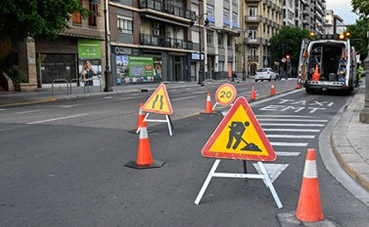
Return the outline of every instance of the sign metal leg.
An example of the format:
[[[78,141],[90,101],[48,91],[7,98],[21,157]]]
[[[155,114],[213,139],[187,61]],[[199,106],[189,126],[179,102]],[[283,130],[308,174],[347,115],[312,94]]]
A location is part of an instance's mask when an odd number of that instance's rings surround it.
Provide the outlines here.
[[[264,181],[271,192],[276,203],[279,209],[283,208],[283,206],[280,200],[276,191],[275,190],[273,185],[265,168],[262,162],[257,162],[263,175],[264,175]]]
[[[199,204],[209,184],[219,164],[221,160],[220,159],[216,159],[206,179],[196,199],[194,203],[197,205]]]
[[[169,131],[169,135],[172,136],[172,132],[170,119],[169,119],[168,115],[165,115],[167,120],[168,129]]]

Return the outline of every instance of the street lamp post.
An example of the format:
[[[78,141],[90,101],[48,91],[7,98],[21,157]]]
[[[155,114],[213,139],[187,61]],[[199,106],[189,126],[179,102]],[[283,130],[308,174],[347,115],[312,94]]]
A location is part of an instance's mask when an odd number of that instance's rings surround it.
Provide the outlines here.
[[[113,92],[110,81],[111,73],[109,66],[109,54],[108,47],[109,49],[108,41],[108,37],[107,12],[107,1],[109,0],[104,0],[104,14],[105,32],[105,58],[106,56],[105,63],[105,70],[104,74],[105,80],[105,85],[104,92]]]
[[[368,54],[365,60],[364,60],[365,78],[366,83],[365,84],[365,97],[364,108],[360,113],[359,119],[361,123],[369,123],[369,52]],[[367,32],[368,42],[368,51],[369,49],[369,32]]]
[[[204,81],[203,83],[205,76],[205,63],[204,65],[205,55],[203,60],[202,56],[202,41],[203,43],[202,35],[205,35],[206,33],[206,27],[209,22],[206,17],[205,21],[203,17],[207,15],[207,13],[203,13],[199,15],[199,17],[198,22],[200,26],[200,32],[199,43],[199,47],[200,71],[198,84],[201,86],[204,86]],[[201,26],[202,23],[201,22],[203,19],[204,21],[203,25],[205,30],[204,33],[205,34],[202,34],[202,30],[203,30]]]

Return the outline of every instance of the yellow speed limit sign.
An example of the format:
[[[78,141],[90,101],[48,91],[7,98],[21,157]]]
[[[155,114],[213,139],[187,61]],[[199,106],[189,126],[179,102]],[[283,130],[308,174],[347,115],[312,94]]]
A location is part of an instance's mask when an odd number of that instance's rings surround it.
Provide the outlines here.
[[[236,88],[232,85],[227,83],[222,85],[217,89],[216,94],[216,102],[222,105],[228,105],[232,103],[235,99],[237,95],[237,93]]]

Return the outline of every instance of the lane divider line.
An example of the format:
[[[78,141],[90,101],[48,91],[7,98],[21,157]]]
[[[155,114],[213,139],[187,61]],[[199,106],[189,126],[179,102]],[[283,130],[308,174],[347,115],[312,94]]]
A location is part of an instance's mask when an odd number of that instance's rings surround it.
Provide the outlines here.
[[[84,116],[88,115],[86,114],[80,114],[76,115],[68,116],[56,118],[44,120],[32,122],[27,123],[28,125],[37,124],[41,123],[54,121],[66,119],[77,117]]]

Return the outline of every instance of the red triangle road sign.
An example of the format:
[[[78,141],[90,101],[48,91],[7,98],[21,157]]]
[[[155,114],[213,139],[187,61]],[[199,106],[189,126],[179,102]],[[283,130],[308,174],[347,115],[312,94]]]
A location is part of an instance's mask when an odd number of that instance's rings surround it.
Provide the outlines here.
[[[276,154],[260,125],[246,99],[247,98],[240,96],[235,102],[213,133],[202,149],[202,155],[206,157],[230,159],[261,161],[274,161],[276,158]]]
[[[166,88],[165,84],[161,83],[158,87],[148,99],[145,103],[142,108],[143,111],[148,112],[154,113],[167,115],[171,115],[173,114],[173,110],[171,104]]]

